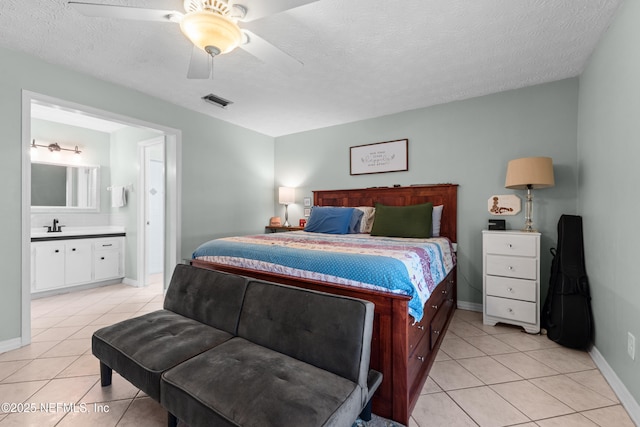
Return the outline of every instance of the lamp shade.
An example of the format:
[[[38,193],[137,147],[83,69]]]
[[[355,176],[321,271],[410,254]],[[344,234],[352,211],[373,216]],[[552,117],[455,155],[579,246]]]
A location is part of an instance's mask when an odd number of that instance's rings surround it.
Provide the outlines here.
[[[505,188],[514,189],[525,189],[530,188],[534,189],[545,188],[554,186],[554,177],[552,159],[549,157],[529,157],[511,160],[508,164],[505,184]]]
[[[295,203],[295,190],[294,188],[286,187],[279,187],[279,202],[280,204],[284,204],[286,205]]]

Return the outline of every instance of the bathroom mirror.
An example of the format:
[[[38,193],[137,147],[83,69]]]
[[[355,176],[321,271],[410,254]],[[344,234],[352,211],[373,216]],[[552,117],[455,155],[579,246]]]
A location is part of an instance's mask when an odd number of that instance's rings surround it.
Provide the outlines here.
[[[32,211],[40,212],[61,211],[99,211],[99,166],[77,165],[31,162],[31,205]]]

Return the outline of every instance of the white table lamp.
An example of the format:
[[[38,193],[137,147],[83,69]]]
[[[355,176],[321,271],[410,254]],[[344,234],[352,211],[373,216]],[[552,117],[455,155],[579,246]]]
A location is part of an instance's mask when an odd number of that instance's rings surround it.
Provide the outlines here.
[[[285,205],[285,221],[283,225],[286,227],[290,227],[291,226],[288,221],[288,205],[295,203],[295,189],[288,187],[279,187],[279,203]]]

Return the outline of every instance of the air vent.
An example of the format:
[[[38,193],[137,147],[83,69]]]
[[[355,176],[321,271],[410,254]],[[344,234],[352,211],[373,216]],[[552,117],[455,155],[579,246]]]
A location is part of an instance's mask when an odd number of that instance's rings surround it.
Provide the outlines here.
[[[233,104],[233,102],[220,97],[213,94],[209,94],[201,98],[207,102],[222,108],[226,108],[229,105]]]

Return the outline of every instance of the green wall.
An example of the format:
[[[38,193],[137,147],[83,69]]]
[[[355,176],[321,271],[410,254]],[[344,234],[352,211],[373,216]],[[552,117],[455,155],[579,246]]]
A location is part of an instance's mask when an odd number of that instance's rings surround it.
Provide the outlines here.
[[[514,158],[533,156],[549,156],[553,158],[556,183],[554,188],[534,191],[534,221],[542,234],[542,279],[543,297],[546,293],[550,266],[549,247],[555,246],[557,221],[562,213],[575,213],[577,188],[576,139],[578,82],[576,78],[561,81],[342,125],[276,138],[275,153],[276,186],[282,185],[298,187],[296,205],[289,206],[290,222],[295,224],[302,215],[303,197],[312,195],[312,190],[452,182],[460,185],[458,195],[458,295],[459,301],[482,304],[482,261],[481,230],[485,229],[490,216],[487,211],[487,201],[492,195],[515,193],[504,188],[507,161]],[[409,138],[409,171],[369,175],[349,176],[349,147],[358,145]],[[524,225],[523,213],[505,218],[510,228],[518,229]],[[283,209],[278,204],[274,214],[284,216]],[[525,192],[515,192],[522,197]]]
[[[640,148],[640,56],[637,51],[640,38],[640,1],[626,1],[618,11],[616,19],[597,48],[580,80],[578,135],[578,156],[579,168],[578,211],[583,217],[586,267],[590,282],[595,323],[595,346],[625,385],[636,401],[640,403],[640,355],[637,350],[635,361],[627,356],[627,333],[631,332],[636,338],[636,347],[640,346],[640,271],[637,223],[640,204],[638,196]]]
[[[0,286],[0,343],[19,337],[21,328],[21,217],[30,213],[21,211],[22,183],[22,148],[22,90],[27,90],[145,121],[181,130],[182,138],[181,211],[182,257],[189,258],[192,251],[197,245],[211,238],[227,235],[263,232],[266,222],[273,212],[273,188],[274,142],[273,138],[183,108],[159,99],[55,65],[49,64],[26,54],[0,48],[0,127],[2,131],[0,165],[0,179],[3,185],[3,203],[0,203],[0,223],[4,224],[0,256],[0,268],[3,274]]]

